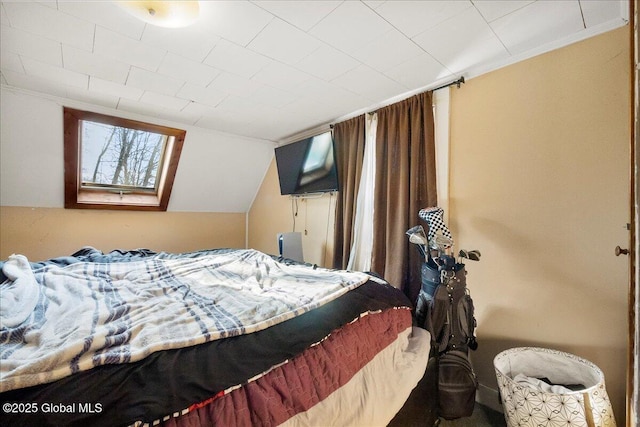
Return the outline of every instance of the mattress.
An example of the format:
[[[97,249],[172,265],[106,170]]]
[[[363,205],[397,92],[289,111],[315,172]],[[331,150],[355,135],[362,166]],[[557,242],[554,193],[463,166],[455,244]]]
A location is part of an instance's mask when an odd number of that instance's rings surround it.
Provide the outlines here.
[[[386,425],[396,414],[425,371],[429,350],[429,337],[425,330],[414,327],[410,303],[402,292],[375,276],[327,270],[252,251],[224,249],[179,254],[157,253],[147,250],[102,252],[87,247],[73,255],[40,262],[3,262],[0,292],[15,298],[17,283],[24,279],[14,265],[27,265],[37,283],[38,301],[23,323],[14,323],[25,311],[17,308],[1,314],[0,349],[2,425],[94,425],[98,426],[183,425],[191,426],[210,425]],[[108,290],[110,304],[95,296],[89,298],[93,316],[117,319],[121,322],[97,321],[81,350],[54,353],[71,354],[71,361],[48,361],[47,343],[33,352],[17,341],[33,338],[27,331],[45,329],[48,323],[60,329],[69,316],[51,309],[53,320],[41,313],[60,286],[71,288],[71,299],[85,288]],[[136,321],[137,297],[128,305],[113,295],[123,296],[127,286],[142,295],[160,285],[161,293],[176,294],[181,305],[176,311],[154,298],[149,325]],[[202,319],[214,311],[238,309],[234,315],[224,311],[224,319],[233,318],[233,327],[212,315],[211,327]],[[141,265],[154,274],[138,276],[131,286],[120,283],[120,277],[128,277]],[[44,353],[45,364],[16,361],[15,355]],[[160,338],[165,331],[185,330],[185,339]],[[176,270],[187,271],[188,293],[176,275]],[[73,272],[74,276],[55,285],[61,270]],[[251,273],[246,273],[232,258],[247,260]],[[191,324],[175,326],[175,317],[188,317]],[[218,266],[232,264],[234,272],[218,270]],[[128,333],[123,319],[137,326]],[[170,270],[167,281],[156,272]],[[245,292],[258,293],[255,302]],[[110,307],[103,312],[95,310],[103,304]],[[168,326],[155,322],[169,318]],[[62,339],[53,333],[53,344]]]

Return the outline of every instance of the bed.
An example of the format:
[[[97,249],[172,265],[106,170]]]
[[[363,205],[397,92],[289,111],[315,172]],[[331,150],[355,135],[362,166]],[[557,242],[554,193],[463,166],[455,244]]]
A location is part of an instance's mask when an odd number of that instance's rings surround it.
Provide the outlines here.
[[[17,254],[0,263],[0,393],[2,408],[0,424],[10,426],[36,425],[103,426],[325,426],[386,425],[396,416],[425,372],[430,345],[427,331],[413,326],[411,303],[402,292],[373,275],[320,268],[251,250],[220,249],[177,254],[145,250],[101,252],[93,248],[84,248],[73,255],[33,263]]]

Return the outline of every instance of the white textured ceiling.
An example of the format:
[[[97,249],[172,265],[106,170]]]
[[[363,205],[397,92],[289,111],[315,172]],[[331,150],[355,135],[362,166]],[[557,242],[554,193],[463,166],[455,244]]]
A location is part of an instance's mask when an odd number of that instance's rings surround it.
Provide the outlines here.
[[[118,110],[255,138],[277,141],[401,97],[465,76],[470,76],[624,25],[627,21],[628,0],[552,0],[294,1],[201,1],[201,18],[192,26],[180,29],[167,29],[139,22],[111,1],[5,1],[1,1],[0,75],[1,84]]]

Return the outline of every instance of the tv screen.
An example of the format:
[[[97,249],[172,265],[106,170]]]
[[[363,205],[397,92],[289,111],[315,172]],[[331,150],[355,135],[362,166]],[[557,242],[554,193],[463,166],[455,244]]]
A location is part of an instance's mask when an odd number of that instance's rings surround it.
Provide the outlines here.
[[[275,154],[278,172],[281,195],[292,195],[338,191],[338,180],[334,154],[333,140],[331,131],[275,148]]]

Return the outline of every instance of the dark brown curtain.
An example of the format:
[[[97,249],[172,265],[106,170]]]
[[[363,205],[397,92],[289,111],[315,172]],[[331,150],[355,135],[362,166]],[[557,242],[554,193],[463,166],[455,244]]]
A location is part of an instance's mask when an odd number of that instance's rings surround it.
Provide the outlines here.
[[[353,240],[353,224],[355,216],[355,208],[363,161],[365,138],[365,116],[361,115],[347,121],[335,124],[333,134],[335,146],[336,163],[340,185],[340,190],[337,197],[334,233],[334,253],[333,268],[346,269]]]
[[[435,144],[432,102],[432,92],[426,92],[386,107],[377,111],[378,122],[376,144],[376,174],[374,210],[374,230],[372,264],[372,271],[377,272],[393,285],[403,290],[414,304],[420,289],[420,270],[422,259],[416,249],[411,247],[405,232],[414,225],[420,224],[418,213],[420,209],[437,205],[435,159]]]

